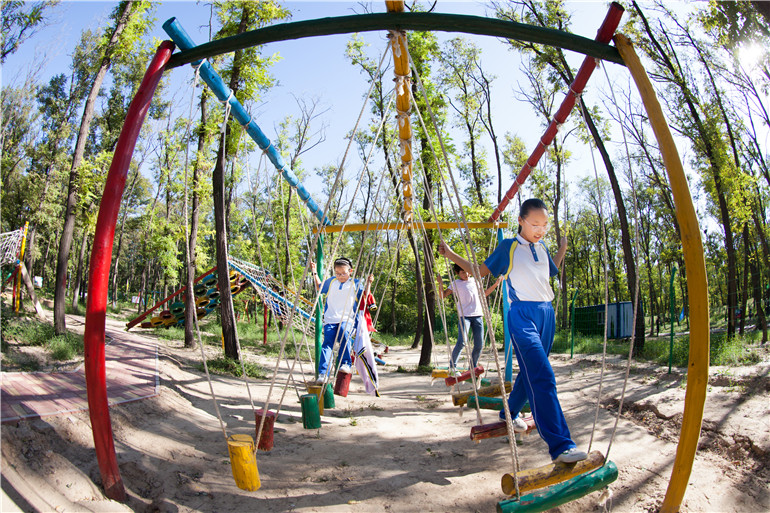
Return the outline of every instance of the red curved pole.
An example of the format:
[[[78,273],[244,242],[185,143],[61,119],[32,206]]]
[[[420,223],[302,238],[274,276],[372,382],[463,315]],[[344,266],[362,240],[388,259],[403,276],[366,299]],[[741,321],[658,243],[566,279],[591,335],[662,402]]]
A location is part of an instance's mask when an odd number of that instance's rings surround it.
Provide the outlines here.
[[[490,217],[489,222],[497,221],[500,216],[531,172],[537,165],[545,150],[555,138],[559,125],[563,124],[575,105],[577,97],[582,93],[589,78],[597,65],[597,60],[593,57],[586,57],[583,62],[571,85],[567,94],[550,124],[539,142],[520,171],[515,180]],[[624,8],[617,2],[613,2],[602,24],[597,32],[596,41],[606,44],[610,42],[624,12]]]
[[[126,495],[117,463],[107,399],[105,364],[105,320],[113,242],[117,219],[128,170],[136,143],[152,99],[165,67],[174,49],[174,44],[168,40],[160,44],[136,94],[130,105],[114,154],[107,177],[96,225],[90,263],[84,342],[85,348],[85,371],[88,401],[96,454],[105,494],[111,499],[124,502]]]

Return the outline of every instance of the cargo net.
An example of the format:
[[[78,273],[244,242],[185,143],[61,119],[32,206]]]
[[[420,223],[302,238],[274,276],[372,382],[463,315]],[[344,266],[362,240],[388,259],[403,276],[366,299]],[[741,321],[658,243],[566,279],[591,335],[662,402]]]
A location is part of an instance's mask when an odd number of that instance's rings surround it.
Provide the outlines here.
[[[20,229],[13,231],[0,234],[0,265],[6,266],[10,264],[15,265],[18,263],[19,251],[24,235],[24,228],[20,228]]]
[[[314,318],[307,312],[312,310],[313,304],[301,295],[295,306],[296,295],[295,291],[285,286],[268,271],[248,262],[231,257],[227,260],[231,268],[244,276],[253,286],[262,301],[270,308],[274,316],[285,326],[289,326],[290,311],[294,310],[293,327],[308,335],[314,333]]]

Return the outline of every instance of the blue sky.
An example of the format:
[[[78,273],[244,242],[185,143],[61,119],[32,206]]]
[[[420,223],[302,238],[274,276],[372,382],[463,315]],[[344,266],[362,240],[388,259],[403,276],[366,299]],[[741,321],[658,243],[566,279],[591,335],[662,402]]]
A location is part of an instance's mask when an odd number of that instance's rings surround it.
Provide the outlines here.
[[[328,125],[325,142],[304,156],[303,163],[307,170],[339,162],[346,147],[344,136],[354,125],[368,87],[362,75],[344,57],[345,45],[351,36],[341,35],[275,43],[265,46],[264,53],[279,53],[282,60],[271,69],[279,83],[251,113],[268,136],[273,137],[277,126],[285,116],[299,114],[294,97],[316,97],[326,110],[323,121]],[[54,22],[26,43],[19,52],[8,59],[3,68],[3,85],[13,82],[29,67],[38,68],[40,81],[44,82],[55,73],[67,72],[71,54],[82,30],[103,28],[115,2],[70,1],[58,5],[54,14]],[[529,153],[533,149],[544,128],[529,105],[516,98],[514,88],[523,78],[520,72],[520,55],[507,49],[505,44],[493,38],[465,36],[481,46],[483,66],[497,77],[492,90],[496,130],[501,135],[508,131],[525,139]],[[183,1],[166,1],[156,7],[156,22],[151,35],[163,40],[167,38],[160,25],[174,15],[198,43],[206,42],[209,30],[204,27],[209,17],[209,6],[202,3]],[[310,1],[284,3],[293,12],[292,21],[353,14],[363,10],[357,2]],[[593,38],[607,10],[606,2],[584,1],[568,3],[568,7],[573,13],[573,32]],[[190,99],[189,80],[192,75],[191,67],[185,66],[171,71],[172,86],[181,90],[177,95],[186,114]],[[483,4],[474,2],[440,1],[435,11],[484,16],[488,10]],[[575,159],[568,172],[575,176],[582,176],[593,171],[589,153],[574,145]],[[371,57],[379,56],[386,46],[385,33],[364,33]],[[589,103],[598,87],[605,87],[604,71],[597,69],[589,83],[586,97]],[[308,188],[319,203],[326,200],[317,191],[320,187],[318,180],[308,177]],[[485,136],[482,142],[488,149],[487,162],[494,166],[491,145]],[[371,11],[385,11],[384,2],[369,3]],[[572,65],[579,66],[582,55],[569,53]],[[621,66],[607,64],[610,74],[617,74]],[[455,34],[439,33],[440,41],[446,41]],[[351,163],[348,167],[354,175],[358,168]],[[503,185],[503,191],[511,184],[507,176]],[[455,132],[454,137],[459,144],[461,136]]]

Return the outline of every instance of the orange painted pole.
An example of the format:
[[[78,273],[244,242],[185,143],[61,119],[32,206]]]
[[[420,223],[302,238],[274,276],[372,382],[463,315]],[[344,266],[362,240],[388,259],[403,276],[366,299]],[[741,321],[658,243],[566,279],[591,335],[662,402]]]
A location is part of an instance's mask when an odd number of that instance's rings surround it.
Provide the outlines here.
[[[690,342],[686,392],[682,424],[672,473],[660,512],[671,513],[679,511],[690,477],[699,439],[705,403],[708,380],[710,343],[708,282],[700,228],[688,184],[676,146],[654,89],[644,68],[629,39],[621,34],[616,34],[615,43],[638,89],[659,147],[667,172],[676,209],[676,214],[680,229],[689,300],[690,318]]]
[[[156,89],[175,46],[169,41],[164,41],[158,48],[129,107],[115,150],[106,181],[99,209],[90,261],[84,340],[85,352],[85,371],[89,411],[97,460],[105,494],[111,499],[122,502],[127,499],[117,462],[111,425],[106,385],[105,352],[105,329],[107,298],[110,280],[111,258],[116,224],[129,166],[138,137]]]

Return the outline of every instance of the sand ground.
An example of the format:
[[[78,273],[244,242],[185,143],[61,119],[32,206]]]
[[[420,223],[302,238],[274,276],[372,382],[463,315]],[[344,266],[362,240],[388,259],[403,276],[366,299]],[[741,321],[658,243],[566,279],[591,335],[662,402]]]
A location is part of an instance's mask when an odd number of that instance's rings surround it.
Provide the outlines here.
[[[3,511],[274,512],[284,511],[397,512],[493,511],[501,499],[500,476],[513,470],[509,446],[502,437],[473,443],[468,434],[477,421],[476,411],[453,407],[447,387],[420,374],[396,372],[397,367],[415,368],[420,353],[414,350],[391,347],[380,373],[382,398],[365,395],[360,379],[355,375],[348,397],[335,397],[336,408],[326,410],[321,429],[303,430],[298,392],[290,386],[274,430],[275,448],[257,457],[262,487],[253,493],[235,487],[224,438],[204,374],[194,369],[201,352],[183,349],[181,342],[159,341],[160,396],[113,407],[111,413],[119,467],[129,498],[125,505],[106,499],[101,490],[88,412],[79,412],[2,425]],[[712,368],[702,435],[682,507],[682,512],[770,512],[770,359],[755,366],[731,369]],[[685,391],[682,371],[668,375],[665,368],[635,363],[630,374],[625,404],[608,457],[619,466],[619,479],[610,486],[611,499],[600,505],[607,493],[596,492],[553,510],[564,513],[595,511],[656,512],[666,492],[676,451]],[[560,397],[574,440],[584,449],[588,448],[596,409],[601,366],[594,359],[554,356],[553,361]],[[255,423],[246,387],[239,378],[213,376],[213,384],[227,432],[254,435]],[[614,425],[626,365],[618,359],[607,366],[592,448],[606,453]],[[536,433],[525,437],[516,452],[523,469],[549,463],[545,444]],[[266,380],[249,381],[256,408],[261,407],[270,384]],[[496,421],[497,412],[481,411],[483,423]],[[276,383],[286,384],[288,374],[282,365]],[[275,360],[248,356],[273,369]],[[215,357],[217,348],[206,347],[209,357]]]

